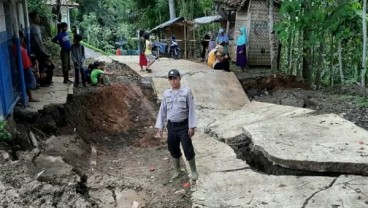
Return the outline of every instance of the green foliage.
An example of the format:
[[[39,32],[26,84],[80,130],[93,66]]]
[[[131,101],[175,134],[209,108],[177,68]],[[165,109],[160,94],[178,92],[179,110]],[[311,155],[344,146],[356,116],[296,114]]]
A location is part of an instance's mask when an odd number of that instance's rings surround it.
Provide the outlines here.
[[[46,4],[47,0],[29,0],[27,1],[28,7],[28,11],[30,12],[37,11],[37,12],[41,18],[45,18],[50,19],[52,16],[51,9],[49,8],[51,7]]]
[[[127,0],[123,1],[119,0],[75,0],[80,5],[78,9],[74,11],[71,16],[77,18],[74,21],[78,26],[86,42],[104,51],[114,51],[118,46],[114,43],[121,40],[129,42],[123,49],[137,49],[137,42],[131,38],[137,37],[137,30],[144,29],[148,30],[169,19],[169,9],[168,0]],[[177,0],[175,3],[177,16],[183,16],[189,19],[203,16],[212,12],[215,5],[212,0],[202,0],[198,1],[192,0]]]
[[[98,48],[97,48],[90,44],[84,41],[81,41],[82,44],[86,47],[91,49],[95,51],[103,54],[109,56],[107,55],[112,55],[112,53],[109,53],[102,50]]]
[[[6,129],[6,122],[4,121],[0,121],[0,141],[7,141],[11,139],[11,135]]]
[[[348,102],[352,104],[357,107],[362,108],[368,108],[368,101],[367,97],[358,96],[354,95],[340,95],[342,96],[338,96],[338,99],[342,101]]]
[[[295,0],[291,1],[283,1],[280,9],[281,21],[273,28],[277,33],[283,47],[281,63],[281,68],[288,72],[297,72],[301,67],[294,69],[289,67],[297,67],[303,58],[297,59],[306,55],[303,52],[303,48],[309,48],[313,53],[308,55],[313,66],[313,75],[316,76],[317,68],[322,72],[322,83],[330,84],[331,79],[335,82],[342,82],[339,77],[338,44],[341,40],[342,52],[343,72],[347,80],[355,80],[360,76],[357,72],[356,65],[360,63],[362,59],[362,34],[361,1],[357,0],[330,0],[326,1],[306,0]],[[293,53],[292,61],[288,60],[290,53]],[[287,65],[294,62],[294,66]]]

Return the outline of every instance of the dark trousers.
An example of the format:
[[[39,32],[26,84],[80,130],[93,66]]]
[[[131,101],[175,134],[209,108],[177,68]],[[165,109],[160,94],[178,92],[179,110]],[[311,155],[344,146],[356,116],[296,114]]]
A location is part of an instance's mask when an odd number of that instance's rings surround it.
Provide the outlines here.
[[[217,63],[214,67],[215,70],[221,69],[225,71],[230,72],[230,65],[229,60],[224,60],[221,62]]]
[[[45,78],[40,80],[39,83],[42,85],[48,85],[52,83],[53,72],[54,68],[45,68],[44,72],[46,75],[46,77]]]
[[[62,64],[62,69],[64,81],[65,82],[69,80],[69,76],[68,73],[71,68],[70,63],[70,52],[68,52],[61,50],[60,55],[61,60]]]
[[[184,154],[187,160],[191,160],[195,155],[194,149],[193,146],[192,141],[188,134],[188,124],[187,124],[180,126],[172,126],[168,123],[167,127],[168,129],[168,136],[167,140],[168,146],[169,151],[172,157],[177,158],[181,157],[182,155],[181,151],[180,150],[180,142],[184,151]]]
[[[82,84],[84,85],[86,84],[86,80],[84,72],[84,68],[79,66],[75,66],[75,76],[74,85],[77,86],[78,86],[80,82],[79,79],[79,75],[81,76]]]
[[[51,84],[53,75],[53,70],[54,72],[55,66],[49,61],[48,57],[42,54],[38,53],[37,55],[36,53],[36,58],[38,62],[39,66],[39,72],[41,73],[45,73],[46,75],[46,77],[42,79],[37,80],[39,84],[43,85],[47,85]]]

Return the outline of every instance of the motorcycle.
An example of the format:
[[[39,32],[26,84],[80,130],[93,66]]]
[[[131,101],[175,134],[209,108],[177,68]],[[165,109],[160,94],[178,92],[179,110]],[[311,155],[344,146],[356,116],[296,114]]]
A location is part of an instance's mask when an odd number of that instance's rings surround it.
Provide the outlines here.
[[[178,44],[175,39],[173,39],[171,40],[170,51],[170,56],[175,59],[177,59],[181,58],[181,49],[180,49]]]
[[[175,40],[171,40],[171,44],[169,45],[166,43],[155,41],[153,43],[152,52],[153,54],[156,58],[157,60],[160,56],[164,56],[172,58],[177,59],[181,58],[181,50],[178,44]]]

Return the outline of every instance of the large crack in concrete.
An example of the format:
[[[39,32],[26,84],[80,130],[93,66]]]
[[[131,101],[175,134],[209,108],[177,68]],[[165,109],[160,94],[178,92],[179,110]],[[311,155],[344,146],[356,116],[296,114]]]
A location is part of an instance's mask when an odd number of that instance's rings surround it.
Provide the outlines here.
[[[267,153],[262,147],[255,145],[250,134],[246,132],[244,132],[234,137],[225,139],[220,137],[215,133],[208,129],[204,132],[208,134],[212,137],[228,145],[233,149],[236,154],[238,158],[244,160],[253,170],[267,174],[274,175],[284,175],[307,176],[320,176],[337,177],[343,174],[355,175],[347,171],[334,172],[330,171],[321,172],[313,171],[302,169],[297,169],[285,167],[281,164],[275,161],[272,156]],[[313,162],[317,165],[319,163]]]

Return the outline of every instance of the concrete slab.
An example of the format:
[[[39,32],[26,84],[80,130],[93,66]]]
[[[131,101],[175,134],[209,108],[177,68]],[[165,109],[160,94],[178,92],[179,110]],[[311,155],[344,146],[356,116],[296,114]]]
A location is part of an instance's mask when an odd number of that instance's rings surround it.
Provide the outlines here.
[[[339,176],[332,186],[317,192],[308,202],[304,208],[327,207],[344,207],[364,208],[368,207],[368,199],[367,195],[368,191],[368,182],[367,177],[355,176]]]
[[[163,59],[157,62],[152,74],[139,72],[138,57],[131,58],[126,57],[124,62],[121,58],[114,59],[125,63],[142,76],[153,76],[153,83],[158,96],[169,86],[165,77],[167,72],[174,66],[181,66],[190,72],[184,71],[183,84],[192,88],[197,105],[198,125],[197,132],[192,141],[196,150],[196,158],[199,174],[199,178],[192,194],[193,207],[268,207],[272,208],[281,207],[289,208],[300,207],[339,207],[337,202],[348,204],[352,207],[367,207],[368,196],[362,193],[367,190],[366,177],[351,176],[338,178],[328,177],[315,177],[280,176],[268,175],[253,171],[244,161],[237,159],[233,149],[225,143],[238,135],[246,134],[252,139],[256,147],[264,146],[273,154],[288,157],[295,163],[295,157],[305,162],[315,154],[320,157],[325,156],[337,161],[349,155],[349,151],[355,151],[346,159],[344,164],[363,164],[364,160],[356,151],[365,150],[357,148],[356,141],[360,144],[364,134],[346,122],[332,116],[318,116],[308,115],[314,111],[306,109],[255,102],[249,102],[238,81],[232,73],[219,73],[212,71],[198,70],[197,64],[189,64],[184,60],[174,60],[167,62]],[[290,147],[290,140],[303,141],[305,145],[291,143],[296,147]],[[351,183],[354,191],[345,185],[349,180],[356,181]],[[350,147],[340,146],[348,138]],[[323,138],[317,138],[319,146],[313,141],[319,134]],[[308,140],[309,133],[313,138]],[[324,151],[318,154],[314,151]],[[343,155],[339,156],[340,152],[344,151]],[[342,151],[340,147],[345,147]],[[308,152],[312,148],[313,152]],[[298,154],[294,154],[291,150]]]
[[[358,174],[368,174],[368,145],[362,143],[368,136],[368,132],[352,123],[334,114],[322,115],[312,115],[310,110],[288,106],[282,106],[257,102],[252,102],[244,107],[240,110],[231,114],[212,124],[208,127],[207,131],[226,143],[229,143],[232,138],[244,134],[252,140],[254,150],[262,152],[270,161],[283,167],[320,172],[338,172]]]
[[[32,91],[33,94],[36,99],[40,100],[40,102],[30,102],[28,107],[22,110],[29,112],[37,112],[37,111],[42,109],[44,106],[52,104],[62,104],[66,103],[68,94],[72,94],[73,92],[73,84],[63,84],[63,78],[61,77],[53,77],[53,84],[48,87],[42,87],[38,90]]]
[[[236,110],[241,108],[245,104],[249,102],[249,100],[237,79],[235,75],[231,73],[220,71],[215,71],[214,70],[205,72],[190,74],[192,75],[186,74],[182,77],[182,86],[189,86],[192,90],[195,101],[197,108],[208,108],[220,110],[221,109],[227,109]],[[154,88],[158,96],[158,100],[161,101],[164,90],[170,88],[169,81],[165,78],[161,78],[153,77]]]
[[[236,159],[236,155],[231,147],[221,142],[210,137],[202,132],[197,132],[193,138],[193,142],[195,143],[196,157],[197,165],[200,175],[205,174],[204,175],[215,172],[228,172],[238,170],[242,170],[250,168],[248,164],[244,161],[239,159]]]
[[[139,64],[139,56],[110,56],[110,58],[114,60],[127,65],[138,74],[143,77],[166,77],[170,69],[178,69],[183,75],[203,71],[201,72],[212,71],[212,69],[206,65],[202,63],[198,63],[190,61],[183,59],[177,59],[161,58],[154,63],[149,69],[152,69],[152,73],[148,73],[145,71],[141,71]]]

